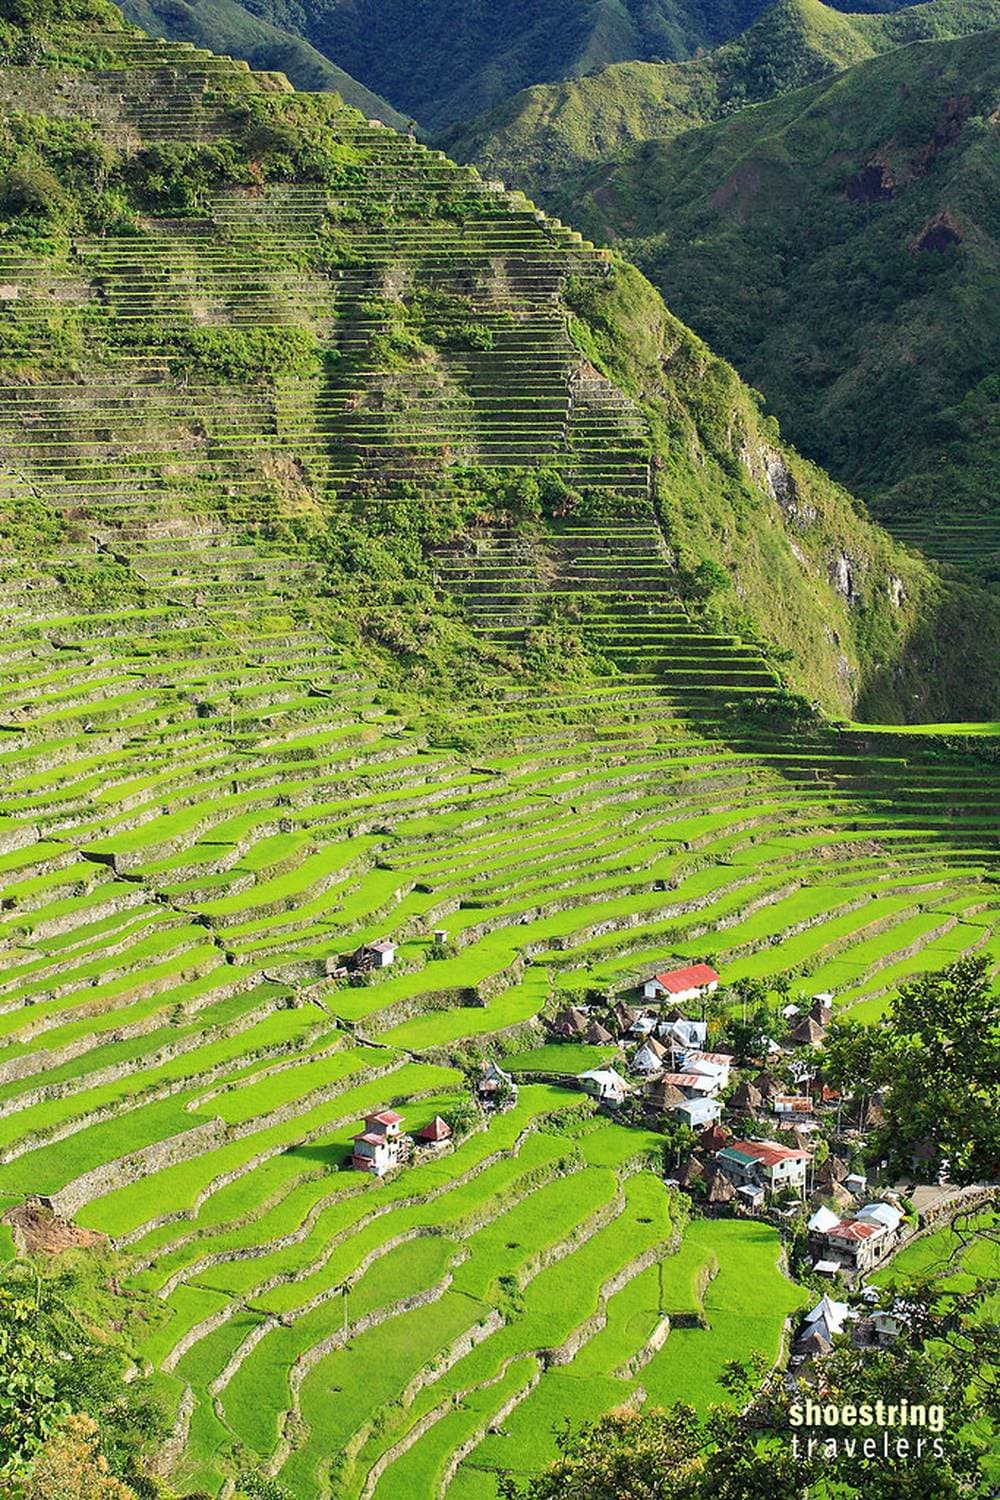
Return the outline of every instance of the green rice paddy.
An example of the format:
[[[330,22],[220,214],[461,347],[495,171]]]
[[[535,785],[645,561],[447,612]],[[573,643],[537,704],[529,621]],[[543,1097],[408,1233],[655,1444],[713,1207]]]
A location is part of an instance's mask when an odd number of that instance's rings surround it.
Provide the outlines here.
[[[758,1351],[774,1362],[803,1295],[780,1269],[778,1235],[754,1222],[690,1222],[655,1169],[660,1137],[594,1119],[569,1078],[615,1050],[547,1043],[540,1018],[591,984],[630,998],[648,970],[711,955],[726,979],[789,977],[794,995],[827,988],[867,1020],[903,979],[960,952],[996,953],[995,786],[963,725],[937,736],[863,727],[762,728],[743,708],[775,693],[775,675],[752,646],[696,627],[682,607],[653,509],[644,414],[580,355],[555,298],[568,279],[603,275],[602,255],[528,204],[344,109],[333,122],[357,169],[339,184],[282,184],[210,194],[197,218],[159,219],[57,249],[4,238],[0,282],[20,288],[5,311],[35,361],[30,381],[0,371],[0,503],[29,493],[72,527],[28,557],[0,549],[0,942],[0,1204],[37,1192],[127,1256],[126,1290],[146,1294],[155,1310],[136,1355],[150,1362],[183,1442],[175,1482],[218,1495],[242,1451],[304,1500],[496,1500],[498,1473],[530,1471],[553,1456],[553,1425],[633,1400],[715,1402],[725,1361]],[[450,460],[517,474],[542,456],[602,514],[563,518],[539,538],[531,566],[498,527],[435,553],[435,610],[476,668],[438,715],[421,700],[420,666],[404,684],[344,629],[322,568],[283,520],[320,506],[332,533],[405,503],[412,485],[447,517]],[[93,41],[116,85],[108,125],[156,142],[214,139],[252,75],[193,50],[120,37]],[[470,1098],[475,1057],[508,1054],[519,1098],[438,1156],[422,1152],[385,1181],[344,1170],[363,1114],[393,1104],[411,1131]],[[325,373],[258,381],[179,379],[156,338],[205,326],[309,330]],[[372,305],[397,276],[408,288],[465,299],[493,346],[443,345],[407,387]],[[566,606],[591,657],[586,671],[530,667],[533,632]],[[90,336],[73,379],[48,359],[49,312],[63,298]],[[356,985],[336,971],[359,944],[387,935],[399,944],[394,966]],[[365,599],[365,620],[392,642],[399,615],[393,584]],[[51,106],[71,116],[85,107],[80,76],[67,70]],[[43,98],[58,75],[29,66],[19,84]],[[128,584],[85,580],[113,559]],[[290,274],[262,284],[259,266],[274,261]]]

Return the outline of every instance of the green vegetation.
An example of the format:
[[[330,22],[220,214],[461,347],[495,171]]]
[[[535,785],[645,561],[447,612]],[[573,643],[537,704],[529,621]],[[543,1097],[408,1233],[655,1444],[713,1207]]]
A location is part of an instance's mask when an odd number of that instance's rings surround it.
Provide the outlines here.
[[[110,1474],[130,1483],[135,1480],[149,1493],[149,1460],[167,1432],[167,1422],[149,1381],[138,1377],[130,1358],[130,1340],[149,1313],[138,1298],[125,1296],[108,1275],[111,1263],[93,1265],[80,1255],[78,1264],[44,1274],[22,1261],[11,1262],[0,1271],[0,1479],[9,1493],[18,1495],[28,1479],[27,1496],[55,1500],[60,1490],[42,1488],[38,1454],[45,1460],[70,1414],[88,1416],[97,1422],[98,1451]],[[34,1468],[37,1490],[29,1481]]]
[[[933,0],[886,15],[846,14],[814,0],[777,0],[744,31],[704,56],[673,63],[628,60],[556,82],[534,84],[479,118],[455,125],[441,136],[441,145],[458,160],[475,162],[486,173],[519,185],[551,210],[577,221],[584,210],[604,229],[626,238],[633,228],[625,204],[618,205],[615,186],[596,186],[583,180],[602,162],[612,167],[644,142],[665,140],[831,75],[876,54],[915,41],[955,37],[986,30],[1000,22],[997,0]],[[672,288],[664,282],[665,294],[673,301]]]
[[[620,60],[691,57],[743,31],[765,8],[766,0],[597,0],[578,5],[566,0],[552,0],[542,8],[516,0],[505,0],[471,14],[462,4],[366,0],[349,8],[332,0],[317,0],[304,9],[288,0],[245,0],[247,9],[307,38],[319,50],[431,129],[474,116],[530,84],[590,74]],[[899,0],[883,0],[879,10],[899,11]]]
[[[559,1066],[606,1055],[547,1044],[543,1019],[570,997],[631,998],[650,966],[712,956],[736,995],[801,994],[824,972],[842,1002],[884,1006],[900,980],[973,950],[996,959],[994,754],[983,691],[971,734],[892,730],[929,674],[914,642],[936,580],[861,516],[848,496],[786,449],[737,376],[668,313],[647,281],[526,203],[326,96],[313,101],[190,46],[144,39],[112,18],[36,28],[0,79],[7,172],[50,172],[62,196],[0,232],[6,364],[0,370],[0,558],[5,626],[0,648],[0,1204],[20,1222],[31,1194],[53,1199],[52,1237],[76,1247],[31,1267],[54,1286],[70,1271],[87,1338],[111,1352],[121,1390],[147,1390],[171,1433],[162,1480],[146,1480],[143,1434],[108,1469],[143,1500],[237,1492],[251,1500],[427,1496],[453,1476],[456,1493],[493,1495],[504,1469],[526,1483],[554,1457],[553,1421],[598,1421],[623,1404],[742,1402],[725,1369],[732,1358],[775,1363],[804,1294],[782,1270],[782,1237],[769,1223],[696,1219],[663,1180],[664,1134],[602,1115]],[[53,1432],[28,1484],[72,1467],[101,1475],[88,1415],[104,1423],[98,1380],[92,1408],[74,1394],[41,1414]],[[403,1159],[379,1179],[350,1166],[363,1120],[389,1106],[402,1115]],[[482,1065],[508,1058],[517,1078],[492,1110],[478,1096]],[[394,962],[366,970],[353,955],[389,936]],[[105,173],[108,212],[93,218],[88,189]],[[454,1134],[433,1145],[420,1132],[439,1114]],[[860,699],[878,705],[881,729],[855,722]],[[932,702],[953,702],[939,667]]]
[[[405,128],[406,120],[398,111],[298,36],[261,18],[236,0],[126,0],[121,8],[127,19],[151,36],[186,42],[247,61],[255,69],[283,72],[297,89],[338,93],[346,104],[397,129]]]
[[[758,1355],[733,1354],[720,1377],[729,1402],[700,1417],[686,1387],[683,1403],[627,1405],[579,1424],[563,1423],[553,1435],[558,1454],[546,1470],[525,1480],[515,1474],[500,1479],[499,1494],[509,1500],[650,1500],[668,1491],[692,1500],[756,1494],[782,1500],[804,1483],[821,1494],[831,1485],[842,1495],[913,1493],[988,1496],[995,1480],[996,1301],[998,1262],[995,1214],[978,1215],[921,1240],[877,1276],[905,1296],[906,1318],[895,1340],[884,1348],[866,1349],[845,1338],[822,1361],[822,1399],[857,1418],[822,1430],[822,1441],[809,1450],[802,1406],[817,1397],[817,1387],[808,1377],[789,1382],[763,1381],[767,1362]],[[857,1439],[863,1409],[877,1425],[876,1407],[902,1401],[927,1404],[930,1426],[915,1431],[897,1456],[890,1441],[887,1460],[880,1441],[868,1450]],[[900,1275],[906,1259],[919,1276]],[[930,1418],[931,1405],[943,1416]],[[934,1255],[948,1249],[944,1262]]]
[[[884,1123],[872,1145],[873,1155],[887,1157],[898,1172],[946,1170],[951,1180],[964,1184],[992,1180],[1000,1167],[1000,1030],[997,1025],[998,999],[986,958],[969,957],[901,988],[881,1026],[870,1028],[844,1020],[832,1033],[826,1065],[833,1080],[869,1094],[879,1090],[884,1100]]]
[[[762,7],[763,0],[727,0],[721,5],[689,0],[681,7],[662,0],[643,5],[634,0],[614,5],[592,0],[582,7],[560,0],[541,9],[518,0],[506,0],[471,16],[461,5],[365,1],[350,8],[325,0],[303,9],[283,0],[249,0],[246,9],[305,37],[315,48],[430,129],[469,117],[531,83],[589,72],[610,62],[636,57],[683,56],[741,30]]]
[[[670,306],[759,388],[794,444],[862,496],[897,533],[968,576],[990,582],[995,575],[996,527],[990,492],[996,435],[994,371],[1000,336],[996,306],[996,157],[987,143],[996,106],[999,31],[905,47],[857,64],[830,80],[665,142],[653,141],[589,174],[553,205],[600,239],[611,235],[669,296]],[[988,607],[970,595],[955,606],[972,630],[989,629]]]

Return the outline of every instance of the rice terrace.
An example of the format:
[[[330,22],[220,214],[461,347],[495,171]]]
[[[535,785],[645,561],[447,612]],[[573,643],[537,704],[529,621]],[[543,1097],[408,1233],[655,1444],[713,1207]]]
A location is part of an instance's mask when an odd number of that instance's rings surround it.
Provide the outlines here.
[[[78,1379],[48,1414],[42,1388],[0,1407],[0,1489],[9,1494],[495,1500],[559,1459],[558,1433],[624,1409],[731,1406],[734,1360],[777,1382],[817,1352],[813,1304],[893,1285],[893,1263],[928,1271],[958,1209],[984,1234],[949,1271],[996,1277],[994,1173],[924,1122],[897,1159],[878,1131],[893,1117],[889,1082],[848,1077],[842,1022],[881,1035],[910,987],[944,971],[987,989],[999,959],[997,709],[985,638],[954,645],[975,588],[880,529],[849,495],[789,447],[740,378],[672,315],[640,274],[506,186],[341,101],[185,42],[149,38],[102,0],[0,1],[0,1353]],[[101,1411],[114,1490],[35,1489],[59,1421]],[[981,711],[969,719],[967,675],[982,672]]]

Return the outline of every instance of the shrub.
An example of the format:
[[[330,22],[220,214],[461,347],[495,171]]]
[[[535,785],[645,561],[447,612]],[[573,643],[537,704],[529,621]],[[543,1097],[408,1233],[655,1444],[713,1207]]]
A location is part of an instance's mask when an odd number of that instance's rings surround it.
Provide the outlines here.
[[[55,175],[45,167],[12,167],[0,181],[0,212],[9,217],[27,217],[49,221],[58,217],[67,208],[67,199]]]

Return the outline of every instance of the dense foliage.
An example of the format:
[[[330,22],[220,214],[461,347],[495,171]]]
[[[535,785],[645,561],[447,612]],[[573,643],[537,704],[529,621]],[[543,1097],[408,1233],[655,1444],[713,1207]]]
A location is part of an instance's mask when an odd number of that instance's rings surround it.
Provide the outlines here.
[[[357,154],[331,137],[328,123],[340,107],[339,100],[322,96],[252,94],[232,104],[227,135],[211,142],[158,141],[134,150],[110,145],[90,121],[57,119],[38,113],[9,112],[0,121],[0,225],[6,234],[27,240],[79,229],[102,232],[135,229],[139,212],[180,218],[202,213],[207,195],[224,185],[254,186],[269,181],[307,181],[332,186],[348,183],[358,164]]]
[[[324,53],[429,128],[440,128],[458,119],[468,119],[520,89],[538,82],[584,74],[621,60],[685,57],[739,33],[764,9],[765,0],[601,0],[549,0],[542,6],[531,0],[501,0],[496,5],[471,8],[462,0],[363,0],[349,7],[334,0],[315,0],[305,7],[294,0],[245,0],[248,9],[306,37]],[[898,10],[895,0],[859,8]]]
[[[132,1492],[102,1481],[102,1473],[121,1478],[144,1500],[152,1500],[159,1492],[148,1473],[146,1458],[166,1434],[166,1420],[146,1381],[132,1376],[125,1339],[107,1332],[112,1322],[123,1328],[143,1314],[137,1303],[116,1293],[112,1279],[101,1282],[101,1263],[82,1261],[79,1267],[42,1272],[23,1262],[8,1263],[0,1277],[0,1484],[16,1495],[23,1484],[27,1500],[70,1500],[75,1491],[58,1487],[60,1473],[91,1468],[94,1486],[78,1492],[86,1500],[92,1495],[118,1500]],[[82,1417],[97,1422],[97,1432]]]
[[[616,165],[600,168],[575,194],[574,219],[597,235],[614,234],[669,298],[670,305],[761,390],[796,445],[875,505],[881,515],[991,509],[997,402],[990,382],[1000,348],[1000,316],[995,298],[998,184],[993,124],[1000,86],[1000,31],[972,37],[902,48],[854,67],[835,79],[670,141],[649,143]]]
[[[1000,999],[986,959],[972,956],[901,987],[882,1025],[870,1028],[847,1020],[834,1023],[824,1059],[824,1070],[834,1082],[857,1093],[880,1093],[885,1121],[872,1145],[873,1157],[887,1157],[893,1170],[904,1174],[946,1172],[951,1181],[966,1183],[994,1180],[1000,1170]]]
[[[580,179],[598,164],[618,161],[645,141],[666,139],[818,80],[880,52],[916,40],[959,36],[1000,23],[999,0],[928,0],[891,15],[844,14],[817,0],[777,0],[747,30],[705,55],[672,64],[629,60],[576,77],[529,87],[481,117],[454,126],[442,136],[441,145],[458,160],[476,162],[486,171],[518,184],[546,206],[574,221],[587,186]],[[609,220],[618,234],[628,229],[624,221]]]

